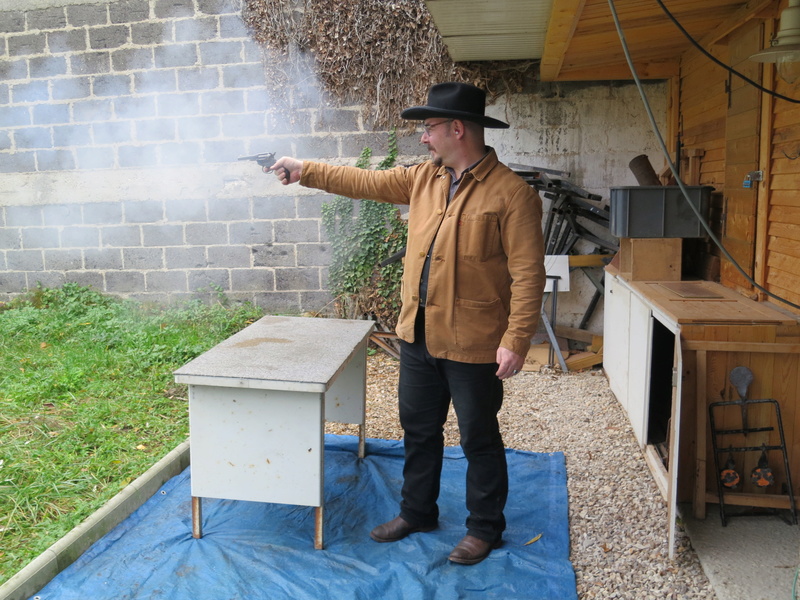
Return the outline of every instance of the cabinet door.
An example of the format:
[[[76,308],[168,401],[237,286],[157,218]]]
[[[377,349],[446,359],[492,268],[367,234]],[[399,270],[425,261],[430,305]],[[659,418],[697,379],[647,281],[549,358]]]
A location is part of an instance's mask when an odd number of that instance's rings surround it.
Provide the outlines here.
[[[604,333],[603,366],[609,381],[609,385],[616,398],[627,412],[628,394],[629,333],[630,303],[631,293],[629,289],[620,283],[617,277],[607,274],[605,284],[604,313]]]
[[[635,436],[643,449],[647,442],[647,429],[650,387],[650,373],[652,326],[651,311],[649,306],[640,298],[632,293],[630,301],[629,341],[628,382],[628,398],[626,408]]]

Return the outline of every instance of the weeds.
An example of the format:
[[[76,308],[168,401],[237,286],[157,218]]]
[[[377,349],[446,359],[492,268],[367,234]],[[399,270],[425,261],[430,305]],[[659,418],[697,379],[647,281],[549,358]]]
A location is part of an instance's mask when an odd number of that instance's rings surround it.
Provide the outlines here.
[[[174,384],[172,371],[263,315],[255,306],[192,303],[175,308],[151,309],[105,296],[90,289],[69,283],[60,289],[39,289],[2,307],[0,311],[0,584],[6,580],[188,437],[188,417],[185,387]]]

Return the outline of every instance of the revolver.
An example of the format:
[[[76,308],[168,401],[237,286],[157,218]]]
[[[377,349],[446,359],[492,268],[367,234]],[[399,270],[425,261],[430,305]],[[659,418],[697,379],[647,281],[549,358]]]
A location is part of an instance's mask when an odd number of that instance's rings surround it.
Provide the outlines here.
[[[254,160],[263,168],[268,168],[275,164],[275,152],[263,152],[260,154],[255,154],[252,156],[240,156],[238,160]],[[286,176],[286,180],[289,181],[289,170],[287,169],[282,170]]]

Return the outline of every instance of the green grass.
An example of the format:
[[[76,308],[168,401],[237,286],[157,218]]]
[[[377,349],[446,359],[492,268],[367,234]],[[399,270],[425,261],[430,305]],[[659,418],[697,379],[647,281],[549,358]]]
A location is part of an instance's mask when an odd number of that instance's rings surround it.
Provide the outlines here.
[[[193,303],[174,308],[156,309],[118,300],[70,283],[59,289],[40,289],[0,307],[0,520],[0,585],[184,440],[189,435],[186,387],[175,384],[171,372],[261,316],[261,311],[250,305],[230,306]]]

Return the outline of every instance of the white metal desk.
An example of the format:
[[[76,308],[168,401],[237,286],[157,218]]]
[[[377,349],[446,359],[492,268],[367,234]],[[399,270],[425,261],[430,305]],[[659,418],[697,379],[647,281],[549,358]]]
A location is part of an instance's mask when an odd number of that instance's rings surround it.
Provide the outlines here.
[[[249,326],[175,371],[175,382],[189,384],[191,483],[193,537],[202,538],[201,498],[205,497],[311,506],[316,507],[315,548],[323,548],[324,443],[324,424],[326,420],[359,425],[359,456],[364,457],[364,436],[366,377],[366,350],[373,323],[369,321],[267,316]]]

